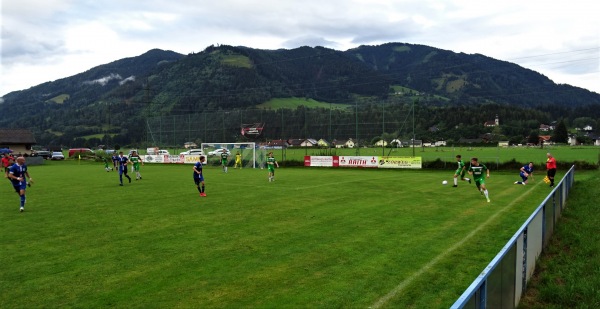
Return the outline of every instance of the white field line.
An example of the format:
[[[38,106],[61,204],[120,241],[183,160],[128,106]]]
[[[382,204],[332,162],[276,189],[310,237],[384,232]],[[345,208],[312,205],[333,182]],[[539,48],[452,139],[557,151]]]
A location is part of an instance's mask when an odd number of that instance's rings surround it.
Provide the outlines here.
[[[379,308],[382,306],[399,293],[414,280],[429,270],[442,259],[461,246],[468,240],[469,240],[473,237],[481,230],[493,221],[501,214],[505,212],[518,202],[537,186],[543,182],[539,182],[510,203],[505,207],[491,216],[482,224],[468,234],[461,240],[437,256],[417,271],[398,284],[397,286],[388,293],[379,299],[372,305],[368,308]]]

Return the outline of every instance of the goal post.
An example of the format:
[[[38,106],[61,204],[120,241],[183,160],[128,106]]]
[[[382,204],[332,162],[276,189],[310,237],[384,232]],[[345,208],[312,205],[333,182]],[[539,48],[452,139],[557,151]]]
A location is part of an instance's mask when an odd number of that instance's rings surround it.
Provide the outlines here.
[[[230,154],[228,158],[228,166],[233,167],[235,163],[236,154],[239,152],[241,156],[242,162],[242,167],[251,168],[257,168],[256,145],[254,142],[242,142],[240,143],[201,143],[201,148],[203,152],[207,157],[207,162],[220,162],[220,154],[214,152],[220,149],[225,149],[229,150]]]

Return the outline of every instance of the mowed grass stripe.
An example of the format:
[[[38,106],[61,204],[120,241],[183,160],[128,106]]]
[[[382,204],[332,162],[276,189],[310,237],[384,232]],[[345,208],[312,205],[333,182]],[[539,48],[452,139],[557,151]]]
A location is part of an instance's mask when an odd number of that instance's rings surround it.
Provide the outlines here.
[[[501,215],[519,202],[534,190],[535,186],[542,184],[537,182],[537,184],[529,187],[529,189],[520,195],[512,202],[507,205],[494,214],[468,234],[461,240],[454,244],[439,255],[434,258],[403,281],[399,283],[396,287],[384,296],[376,301],[370,308],[379,308],[386,304],[391,299],[395,297],[409,284],[416,278],[429,270],[441,260],[445,258],[453,251],[461,247],[466,242],[478,234],[500,215]]]
[[[516,173],[493,175],[489,182],[492,201],[491,208],[473,187],[461,182],[459,189],[440,185],[443,179],[451,180],[452,172],[295,168],[277,169],[274,183],[267,182],[266,170],[231,170],[226,174],[216,167],[206,167],[207,198],[199,198],[191,177],[191,166],[160,166],[147,164],[142,169],[143,179],[119,188],[116,172],[104,172],[100,164],[75,164],[67,161],[29,168],[37,183],[29,191],[26,213],[18,214],[18,198],[8,184],[0,188],[3,197],[0,260],[5,267],[0,270],[0,288],[5,291],[0,298],[0,308],[11,308],[27,304],[33,307],[255,307],[367,307],[393,289],[401,281],[457,243],[488,218],[512,201],[512,197],[523,192],[524,187],[512,185]],[[490,225],[480,232],[495,231],[481,254],[491,258],[506,241],[513,221],[524,220],[536,205],[534,199],[501,217],[501,227]],[[474,278],[476,274],[463,281],[425,287],[432,291],[460,289]],[[458,261],[480,271],[487,263],[467,260]],[[443,303],[452,303],[456,296],[449,294],[437,300]],[[392,302],[401,300],[404,295],[397,295]]]

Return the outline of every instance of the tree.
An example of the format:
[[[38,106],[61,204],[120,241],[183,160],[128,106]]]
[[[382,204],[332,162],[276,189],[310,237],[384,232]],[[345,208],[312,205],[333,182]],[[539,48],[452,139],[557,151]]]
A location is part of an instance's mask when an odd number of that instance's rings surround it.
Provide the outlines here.
[[[527,143],[537,145],[539,142],[539,135],[537,130],[532,130],[527,139]]]
[[[568,135],[567,128],[564,122],[565,121],[561,119],[557,125],[554,131],[553,140],[556,143],[567,143],[568,141]]]

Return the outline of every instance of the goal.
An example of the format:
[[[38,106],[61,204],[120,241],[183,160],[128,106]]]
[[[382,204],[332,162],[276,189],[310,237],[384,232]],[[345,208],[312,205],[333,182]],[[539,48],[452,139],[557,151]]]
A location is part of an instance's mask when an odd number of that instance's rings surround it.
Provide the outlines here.
[[[225,149],[229,151],[228,162],[228,167],[233,167],[235,164],[236,153],[240,153],[242,160],[242,167],[247,168],[256,168],[257,166],[256,146],[254,142],[247,142],[245,143],[201,143],[201,148],[207,157],[207,163],[212,163],[219,164],[221,157],[219,151],[221,149]]]

